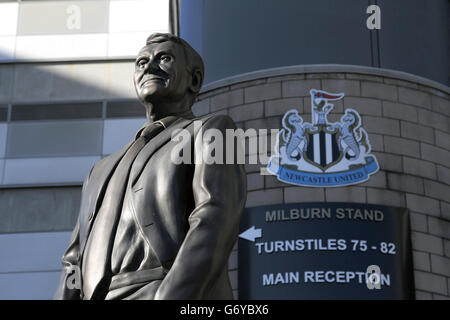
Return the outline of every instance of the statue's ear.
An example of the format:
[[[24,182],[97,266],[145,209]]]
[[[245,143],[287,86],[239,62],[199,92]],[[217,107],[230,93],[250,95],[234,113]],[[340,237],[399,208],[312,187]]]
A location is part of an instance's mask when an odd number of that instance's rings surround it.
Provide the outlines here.
[[[191,80],[191,82],[189,88],[189,90],[195,94],[196,94],[200,91],[203,79],[203,76],[201,72],[198,68],[197,68],[192,71]]]

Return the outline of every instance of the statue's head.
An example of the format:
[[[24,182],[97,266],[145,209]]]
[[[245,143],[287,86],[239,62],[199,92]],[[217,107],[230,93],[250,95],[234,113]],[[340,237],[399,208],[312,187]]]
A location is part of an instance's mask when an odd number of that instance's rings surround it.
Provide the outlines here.
[[[139,99],[145,104],[146,102],[156,104],[159,102],[188,102],[189,107],[192,106],[196,96],[200,90],[202,84],[204,73],[204,66],[201,56],[184,40],[171,34],[164,33],[154,33],[147,38],[146,44],[140,51],[135,62],[134,84]]]

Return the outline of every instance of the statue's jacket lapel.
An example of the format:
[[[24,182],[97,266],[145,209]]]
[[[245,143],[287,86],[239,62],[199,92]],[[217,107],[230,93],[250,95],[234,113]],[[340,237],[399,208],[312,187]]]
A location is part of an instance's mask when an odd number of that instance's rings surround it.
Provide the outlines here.
[[[83,254],[87,239],[96,215],[101,204],[101,201],[106,190],[107,184],[115,168],[120,160],[132,144],[132,141],[122,149],[108,156],[97,162],[91,171],[89,176],[83,186],[80,210],[80,259]]]
[[[80,260],[83,254],[92,224],[99,209],[109,180],[115,168],[132,143],[131,141],[127,146],[117,152],[106,157],[95,164],[83,187],[80,211]],[[157,222],[160,220],[154,213],[143,210],[136,210],[139,206],[133,203],[135,197],[128,197],[132,202],[123,204],[132,210],[138,225],[144,234],[149,244],[150,244],[161,261],[166,261],[167,246],[176,246],[176,243],[170,243],[170,237],[165,229]],[[132,193],[139,192],[142,187],[138,182],[145,167],[154,153],[170,140],[173,132],[185,128],[194,121],[180,118],[173,123],[145,145],[136,158],[131,169],[128,186],[132,188]],[[172,164],[167,163],[168,166]]]
[[[159,195],[161,191],[153,183],[152,179],[146,176],[142,176],[145,169],[152,171],[152,175],[163,175],[174,165],[166,159],[163,164],[160,159],[154,159],[158,167],[153,167],[149,164],[150,160],[160,148],[164,147],[171,139],[174,133],[185,128],[191,124],[193,120],[179,119],[169,127],[147,144],[137,157],[134,163],[130,174],[129,185],[131,188],[131,196],[128,204],[133,212],[134,217],[146,240],[158,257],[162,266],[168,269],[171,261],[171,253],[177,250],[179,244],[176,240],[169,232],[168,228],[171,224],[166,224],[167,219],[171,219],[171,217],[162,217],[162,211],[153,209],[161,207],[161,199]],[[176,215],[176,212],[165,212],[166,215]]]

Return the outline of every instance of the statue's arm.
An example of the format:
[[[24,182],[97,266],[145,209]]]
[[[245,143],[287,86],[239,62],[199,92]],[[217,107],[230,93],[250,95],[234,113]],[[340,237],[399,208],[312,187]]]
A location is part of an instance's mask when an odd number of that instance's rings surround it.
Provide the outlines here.
[[[57,288],[54,297],[55,300],[79,300],[81,290],[74,287],[81,287],[81,273],[79,264],[80,250],[80,240],[79,233],[80,226],[79,219],[79,216],[71,236],[68,247],[62,257],[62,270]],[[84,193],[93,170],[93,167],[83,183],[82,193]],[[68,285],[69,281],[71,285]]]
[[[63,267],[60,278],[54,298],[56,300],[80,300],[80,290],[73,287],[76,285],[80,286],[81,283],[76,284],[75,281],[79,281],[80,274],[79,269],[78,263],[79,249],[79,220],[78,220],[72,233],[68,248],[64,254],[62,258],[62,265]],[[70,282],[70,285],[67,284]]]
[[[228,259],[233,246],[237,239],[240,218],[245,204],[246,196],[246,177],[243,164],[238,164],[232,164],[196,164],[192,184],[195,207],[188,217],[189,229],[171,268],[162,282],[156,294],[154,299],[203,299],[222,272],[227,266]],[[216,116],[209,119],[202,127],[203,133],[210,128],[218,129],[223,134],[225,146],[225,130],[236,128],[231,118],[224,116]],[[195,138],[195,151],[210,155],[213,148],[209,141],[203,141],[198,134]],[[225,160],[225,149],[223,154]]]

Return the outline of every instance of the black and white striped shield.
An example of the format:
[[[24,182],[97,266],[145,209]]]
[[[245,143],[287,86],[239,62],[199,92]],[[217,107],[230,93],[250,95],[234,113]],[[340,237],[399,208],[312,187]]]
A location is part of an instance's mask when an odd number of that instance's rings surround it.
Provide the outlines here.
[[[338,162],[342,157],[342,152],[339,150],[337,138],[339,133],[337,132],[328,132],[321,126],[317,132],[309,132],[307,136],[308,141],[307,148],[306,152],[304,153],[305,159],[312,164],[318,167],[324,171],[331,166]]]

